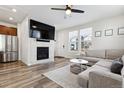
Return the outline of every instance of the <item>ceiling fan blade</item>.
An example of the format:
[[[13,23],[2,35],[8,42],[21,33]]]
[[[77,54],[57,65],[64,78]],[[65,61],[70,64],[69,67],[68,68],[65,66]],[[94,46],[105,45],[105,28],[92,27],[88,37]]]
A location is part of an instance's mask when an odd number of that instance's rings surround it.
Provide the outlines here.
[[[71,9],[72,12],[79,13],[84,13],[84,11],[76,9]]]
[[[65,10],[67,9],[57,8],[50,8],[53,10]]]

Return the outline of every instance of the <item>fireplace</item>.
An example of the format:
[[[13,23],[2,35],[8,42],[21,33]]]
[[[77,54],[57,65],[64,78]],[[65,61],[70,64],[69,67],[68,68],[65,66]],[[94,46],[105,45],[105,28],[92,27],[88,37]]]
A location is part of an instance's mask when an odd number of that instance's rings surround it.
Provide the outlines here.
[[[49,57],[49,48],[47,47],[37,47],[37,60],[48,59]]]

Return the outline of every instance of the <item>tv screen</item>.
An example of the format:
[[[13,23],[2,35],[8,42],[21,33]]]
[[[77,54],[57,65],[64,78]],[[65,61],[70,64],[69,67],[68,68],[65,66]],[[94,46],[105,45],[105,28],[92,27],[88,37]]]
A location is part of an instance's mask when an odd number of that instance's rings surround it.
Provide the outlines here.
[[[43,31],[36,30],[32,30],[31,36],[32,38],[43,39],[47,39],[54,40],[54,31],[42,30]]]
[[[41,38],[40,31],[34,30],[32,32],[32,37],[35,38],[39,38],[40,39]]]
[[[40,39],[45,39],[54,40],[55,28],[55,27],[42,23],[32,20],[30,20],[30,37]]]

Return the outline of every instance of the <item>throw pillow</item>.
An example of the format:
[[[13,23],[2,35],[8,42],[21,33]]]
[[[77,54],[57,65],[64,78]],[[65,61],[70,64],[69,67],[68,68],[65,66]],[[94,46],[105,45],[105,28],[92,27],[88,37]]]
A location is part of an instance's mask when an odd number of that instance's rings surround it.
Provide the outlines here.
[[[117,61],[114,60],[112,63],[111,68],[111,72],[115,73],[116,74],[121,74],[121,70],[123,66],[123,64],[121,62]]]

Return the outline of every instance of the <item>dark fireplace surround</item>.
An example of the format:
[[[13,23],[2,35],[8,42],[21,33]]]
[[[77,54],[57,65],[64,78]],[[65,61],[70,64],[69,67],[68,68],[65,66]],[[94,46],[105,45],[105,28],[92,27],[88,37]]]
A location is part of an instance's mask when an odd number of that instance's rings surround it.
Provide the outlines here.
[[[37,47],[37,60],[39,60],[48,59],[49,57],[49,47]]]

